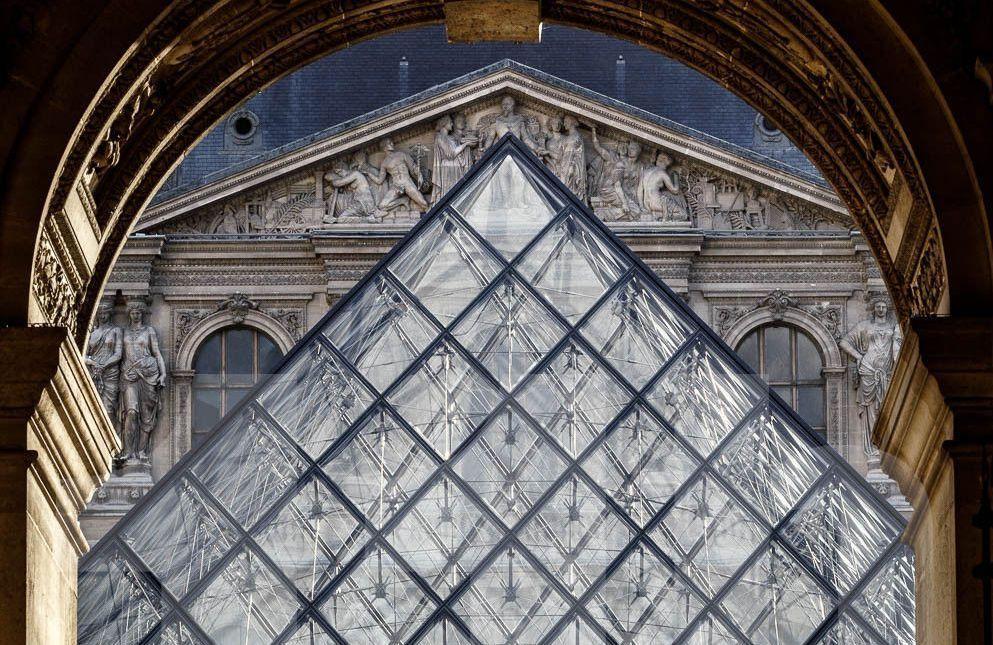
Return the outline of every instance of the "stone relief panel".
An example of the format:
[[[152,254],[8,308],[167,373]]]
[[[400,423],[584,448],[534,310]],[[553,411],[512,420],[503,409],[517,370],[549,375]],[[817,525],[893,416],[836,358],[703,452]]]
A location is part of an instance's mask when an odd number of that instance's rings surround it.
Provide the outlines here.
[[[658,147],[620,131],[609,129],[535,101],[520,100],[510,94],[483,100],[463,110],[443,116],[431,124],[418,124],[388,133],[374,145],[339,154],[316,167],[291,174],[158,227],[155,233],[243,235],[273,234],[329,229],[342,225],[412,223],[457,182],[492,143],[508,132],[515,134],[606,222],[643,222],[659,226],[711,230],[849,230],[853,224],[850,217]]]

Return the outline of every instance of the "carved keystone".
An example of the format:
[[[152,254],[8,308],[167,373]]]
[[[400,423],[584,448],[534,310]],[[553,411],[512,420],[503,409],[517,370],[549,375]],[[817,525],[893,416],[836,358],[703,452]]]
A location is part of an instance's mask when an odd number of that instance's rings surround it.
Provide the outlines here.
[[[540,0],[446,0],[444,5],[448,43],[471,43],[488,41],[533,42],[540,42],[541,29],[540,8]]]

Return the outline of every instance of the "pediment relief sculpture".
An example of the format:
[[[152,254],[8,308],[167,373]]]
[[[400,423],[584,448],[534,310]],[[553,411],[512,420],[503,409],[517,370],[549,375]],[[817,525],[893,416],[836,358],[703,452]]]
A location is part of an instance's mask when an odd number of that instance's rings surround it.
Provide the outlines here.
[[[734,231],[851,229],[852,221],[847,213],[784,191],[648,141],[613,124],[595,121],[536,99],[505,92],[476,101],[429,120],[379,132],[375,141],[337,154],[305,169],[292,171],[160,223],[146,232],[231,235],[273,234],[331,229],[339,226],[388,227],[410,225],[459,180],[473,162],[494,142],[508,132],[518,136],[574,193],[582,197],[604,221],[662,227]]]

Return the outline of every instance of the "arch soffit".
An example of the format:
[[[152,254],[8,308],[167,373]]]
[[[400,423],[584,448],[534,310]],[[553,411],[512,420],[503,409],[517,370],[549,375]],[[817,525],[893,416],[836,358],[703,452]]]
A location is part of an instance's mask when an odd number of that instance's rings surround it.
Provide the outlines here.
[[[264,313],[256,310],[251,310],[235,316],[231,311],[218,311],[202,319],[183,339],[177,351],[173,369],[181,371],[193,370],[194,361],[197,351],[203,342],[213,333],[234,326],[245,326],[266,334],[274,341],[284,355],[294,346],[295,342],[293,338],[280,322]]]
[[[789,324],[808,334],[817,345],[824,360],[824,369],[844,368],[846,364],[836,340],[822,323],[814,316],[800,309],[788,308],[781,313],[768,308],[761,308],[746,313],[731,326],[726,335],[726,341],[730,347],[736,348],[747,334],[767,324]]]
[[[744,16],[732,2],[704,9],[677,2],[653,2],[652,12],[632,12],[615,0],[550,0],[543,5],[544,19],[632,40],[705,72],[770,117],[815,161],[853,212],[877,256],[901,317],[937,311],[945,282],[945,265],[931,204],[914,158],[882,95],[844,41],[805,4],[765,6]],[[221,117],[255,91],[300,66],[347,43],[395,30],[443,20],[441,0],[379,2],[345,14],[333,12],[322,2],[299,2],[290,9],[278,9],[275,3],[259,13],[258,4],[234,0],[220,10],[198,16],[180,3],[162,2],[168,17],[126,57],[85,115],[54,177],[48,212],[60,213],[70,193],[90,190],[99,242],[91,275],[72,296],[74,306],[47,319],[73,328],[82,343],[98,296],[131,224],[180,156]],[[908,189],[914,206],[901,225],[902,241],[892,251],[887,247],[890,207]],[[110,161],[96,154],[111,142],[118,152]],[[36,228],[37,255],[42,248],[41,227]],[[971,279],[989,282],[985,271]],[[982,204],[971,212],[981,217]]]

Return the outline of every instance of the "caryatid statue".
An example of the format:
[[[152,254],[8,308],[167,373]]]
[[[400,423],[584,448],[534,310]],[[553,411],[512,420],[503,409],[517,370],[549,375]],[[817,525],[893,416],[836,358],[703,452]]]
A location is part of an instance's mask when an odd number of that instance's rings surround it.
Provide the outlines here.
[[[113,305],[104,302],[99,308],[97,314],[97,324],[91,332],[87,344],[85,363],[92,377],[104,407],[112,422],[117,423],[117,413],[120,379],[120,365],[123,349],[121,329],[112,323]]]
[[[156,331],[150,326],[143,323],[147,307],[143,302],[137,301],[128,305],[129,324],[123,331],[123,352],[121,364],[121,427],[123,443],[122,460],[147,462],[151,435],[155,426],[160,405],[161,390],[166,385],[166,369],[164,360],[160,351]]]
[[[859,415],[866,457],[878,456],[878,450],[872,443],[872,431],[880,410],[903,340],[899,325],[889,317],[889,304],[883,297],[872,300],[870,318],[859,323],[840,341],[840,347],[856,360],[857,374],[857,399],[860,407]]]
[[[437,202],[464,174],[468,168],[468,161],[471,154],[470,148],[478,142],[474,138],[460,133],[460,139],[453,134],[453,118],[447,115],[440,118],[436,125],[436,133],[434,143],[432,175],[431,179],[433,184],[432,201]]]
[[[421,171],[411,155],[404,151],[396,150],[393,140],[387,137],[379,144],[386,155],[381,162],[378,175],[372,178],[373,183],[382,184],[388,180],[388,188],[383,195],[379,204],[379,208],[384,211],[388,211],[398,206],[405,197],[422,212],[428,210],[428,202],[418,188],[423,180]]]
[[[508,95],[501,100],[501,111],[486,130],[482,148],[488,148],[508,132],[512,133],[522,141],[526,140],[527,121],[524,116],[516,112],[516,102],[514,98]]]

